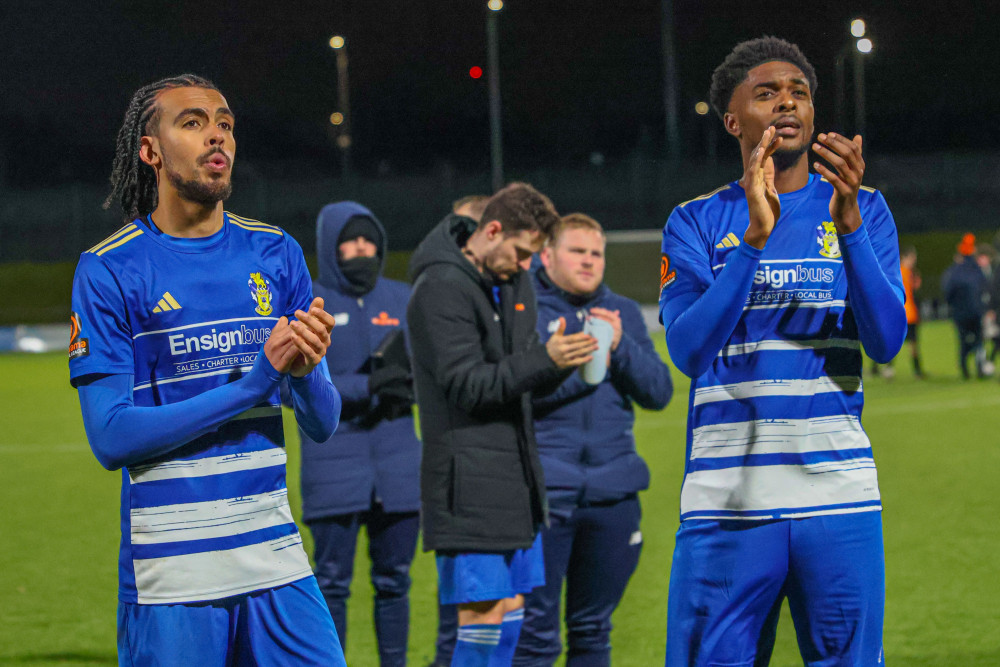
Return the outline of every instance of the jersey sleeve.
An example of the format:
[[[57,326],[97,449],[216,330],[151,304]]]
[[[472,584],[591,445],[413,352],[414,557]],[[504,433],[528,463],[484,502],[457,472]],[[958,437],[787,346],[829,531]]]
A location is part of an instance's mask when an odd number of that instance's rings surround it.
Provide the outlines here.
[[[736,327],[752,285],[762,252],[743,242],[729,256],[717,279],[712,272],[709,248],[692,240],[700,237],[692,219],[679,208],[674,211],[664,231],[663,254],[661,273],[660,320],[664,324],[668,349],[673,362],[687,377],[696,378],[706,372]]]
[[[307,312],[313,299],[312,281],[300,245],[286,232],[290,288],[290,297],[287,303],[287,309],[284,315],[293,319],[295,310],[302,310]]]
[[[905,295],[900,268],[899,247],[897,228],[890,210],[881,192],[876,191],[873,196],[867,218],[870,222],[869,235],[878,263],[884,275],[898,296],[901,302],[905,302]]]
[[[136,407],[133,400],[133,377],[131,373],[103,375],[82,383],[77,387],[87,438],[96,457],[105,468],[112,470],[142,462],[169,453],[198,437],[218,428],[220,424],[255,406],[270,393],[282,377],[271,365],[265,354],[261,353],[257,357],[251,371],[238,380],[201,393],[179,402],[149,407]]]
[[[81,256],[74,277],[72,293],[71,338],[69,348],[70,383],[77,387],[78,380],[86,375],[99,374],[133,374],[135,370],[134,352],[130,319],[121,284],[107,264],[99,257],[89,252]]]
[[[882,195],[876,192],[863,212],[864,224],[857,230],[841,237],[845,274],[848,286],[848,294],[858,327],[859,338],[867,353],[875,362],[884,363],[892,359],[901,348],[906,331],[905,298],[899,265],[898,244],[894,222]]]
[[[689,305],[708,289],[714,279],[712,274],[708,252],[699,232],[696,221],[684,208],[678,206],[671,214],[664,228],[661,249],[659,309],[660,321],[667,330],[675,318],[686,310]]]

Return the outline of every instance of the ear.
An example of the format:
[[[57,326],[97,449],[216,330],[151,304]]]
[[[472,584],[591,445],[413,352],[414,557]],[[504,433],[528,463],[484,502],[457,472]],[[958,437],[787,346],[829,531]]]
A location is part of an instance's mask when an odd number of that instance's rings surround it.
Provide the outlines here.
[[[494,220],[487,223],[484,227],[484,232],[487,239],[491,241],[495,239],[497,235],[502,234],[502,225],[498,220]]]
[[[544,267],[548,270],[552,262],[552,249],[547,243],[539,252],[539,256],[542,263]]]
[[[160,167],[162,163],[162,159],[158,139],[152,136],[142,136],[140,140],[139,157],[144,163],[156,169]]]
[[[741,129],[739,121],[736,115],[727,111],[723,116],[723,123],[727,133],[739,139],[741,135]]]

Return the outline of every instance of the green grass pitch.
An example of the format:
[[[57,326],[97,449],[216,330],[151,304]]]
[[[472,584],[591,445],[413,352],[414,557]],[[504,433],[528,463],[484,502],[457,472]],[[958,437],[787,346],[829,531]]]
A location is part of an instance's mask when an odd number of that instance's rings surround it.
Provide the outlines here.
[[[1000,578],[996,574],[1000,541],[995,501],[1000,493],[1000,385],[995,381],[960,381],[954,364],[955,336],[948,322],[926,324],[921,328],[923,356],[930,380],[915,381],[905,352],[896,362],[896,379],[866,378],[864,424],[874,444],[883,498],[887,569],[885,649],[888,664],[905,667],[1000,665]],[[68,385],[65,355],[0,355],[0,401],[3,426],[0,444],[0,665],[115,665],[115,630],[119,473],[104,472],[88,450],[75,393]],[[663,413],[642,413],[635,426],[639,447],[652,469],[652,488],[642,495],[645,545],[639,567],[614,618],[613,664],[627,666],[663,665],[667,588],[683,461],[687,381],[675,371],[676,397]],[[436,620],[434,563],[430,555],[420,553],[414,564],[409,658],[412,665],[423,667],[432,656]],[[357,666],[376,665],[366,545],[360,539],[354,591],[349,608],[348,663]],[[782,619],[772,666],[801,665],[788,613]],[[293,507],[298,508],[298,445],[293,422],[285,420],[290,457],[289,482]],[[310,550],[308,531],[302,533]]]

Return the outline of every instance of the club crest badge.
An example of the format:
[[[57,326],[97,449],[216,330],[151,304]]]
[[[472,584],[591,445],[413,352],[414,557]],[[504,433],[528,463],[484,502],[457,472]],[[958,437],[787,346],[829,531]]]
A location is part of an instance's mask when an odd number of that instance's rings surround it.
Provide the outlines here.
[[[263,316],[269,315],[273,312],[272,301],[272,295],[269,282],[260,272],[252,272],[248,284],[252,298],[256,304],[255,312]]]
[[[841,252],[839,246],[839,240],[833,221],[823,221],[817,228],[817,235],[816,242],[820,247],[819,254],[824,257],[833,259],[841,257]]]

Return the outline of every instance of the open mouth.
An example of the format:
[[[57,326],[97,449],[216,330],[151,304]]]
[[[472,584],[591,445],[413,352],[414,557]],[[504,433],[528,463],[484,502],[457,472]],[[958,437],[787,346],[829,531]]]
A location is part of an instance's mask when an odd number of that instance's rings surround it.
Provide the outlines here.
[[[772,126],[775,127],[776,131],[779,136],[795,136],[801,130],[801,123],[793,117],[783,117],[772,123]]]
[[[229,159],[222,153],[216,152],[209,156],[207,159],[203,160],[203,164],[209,168],[216,171],[221,171],[227,169],[229,166]]]

